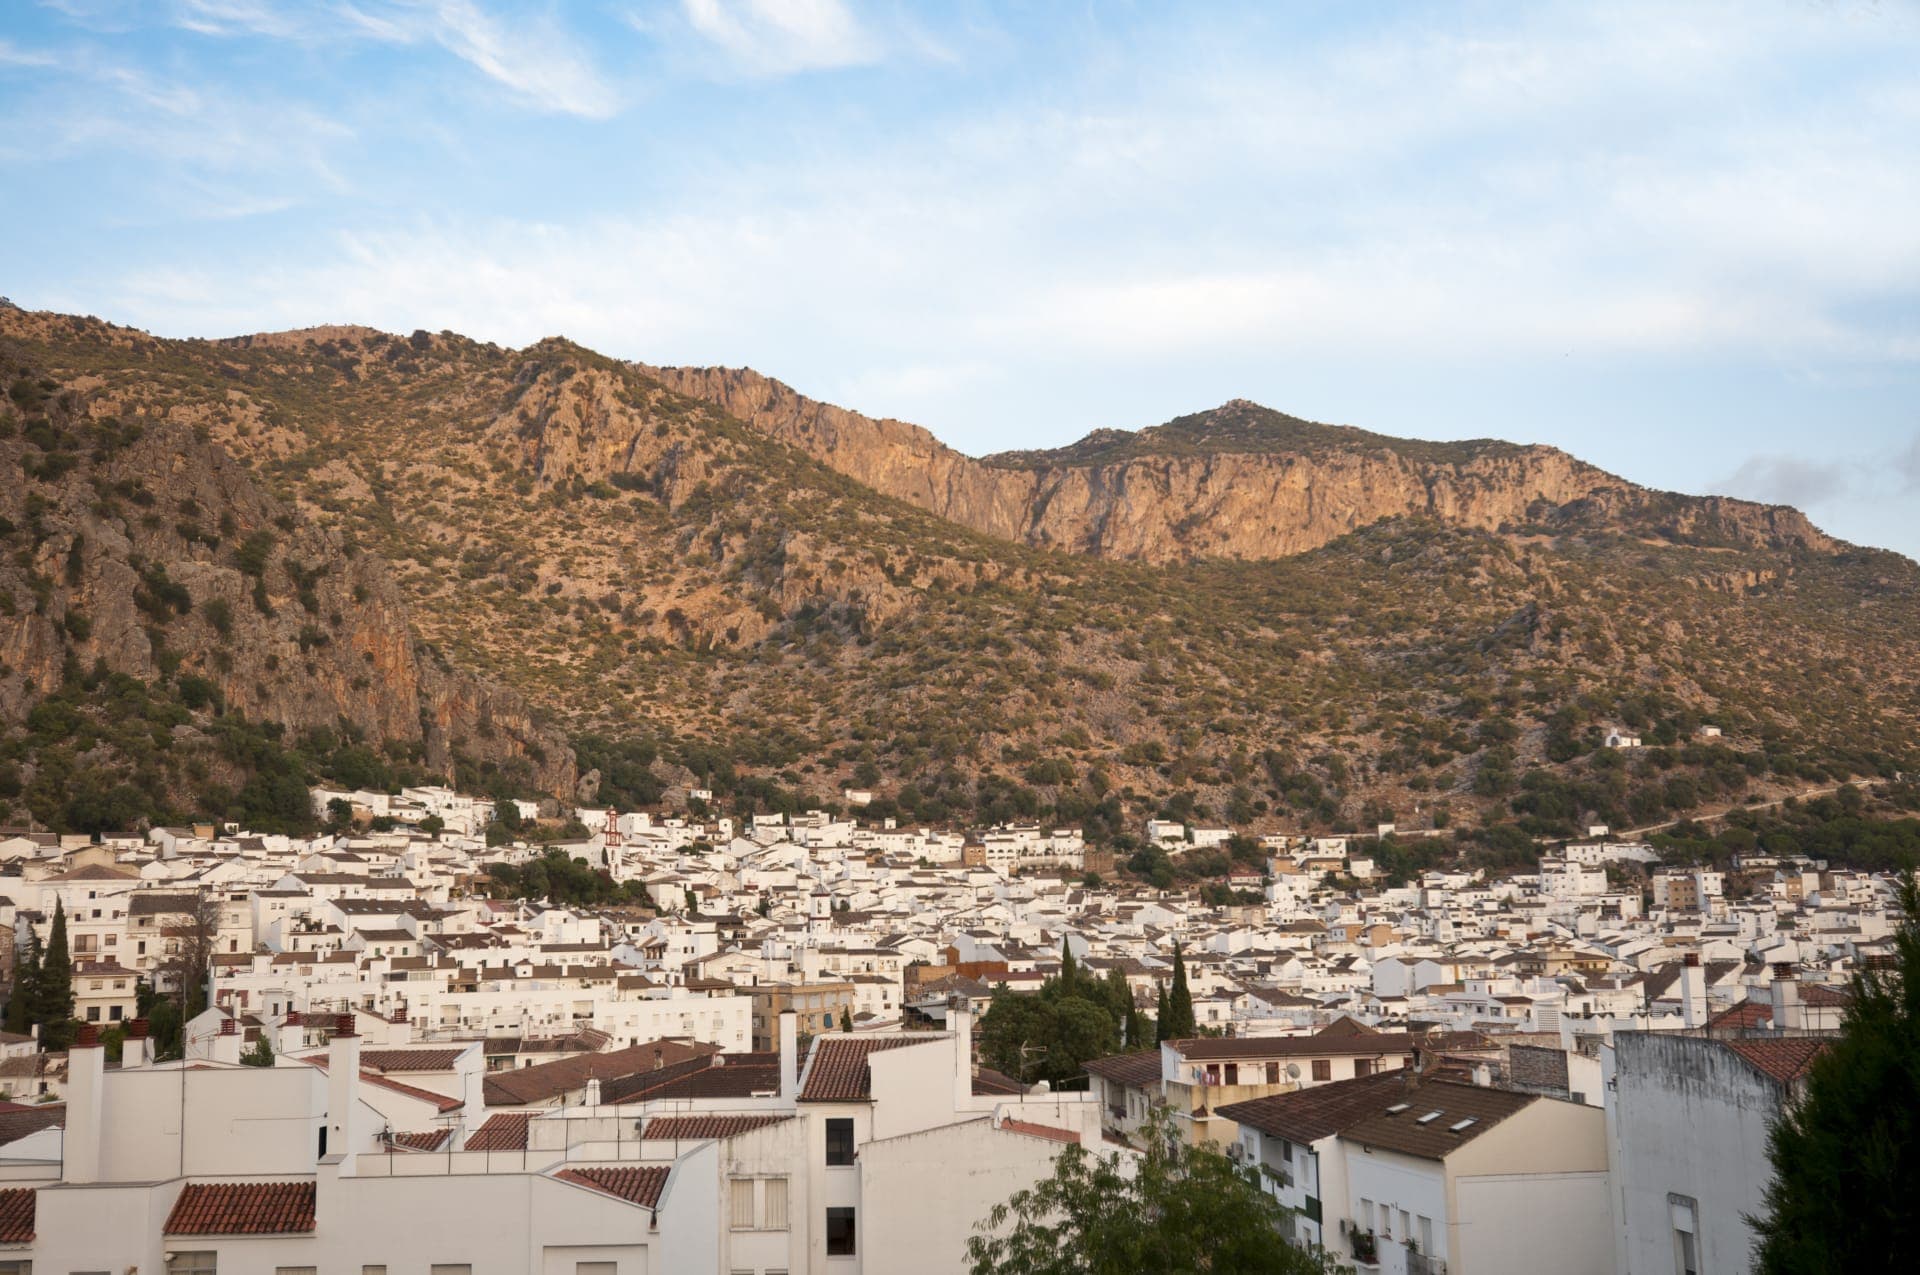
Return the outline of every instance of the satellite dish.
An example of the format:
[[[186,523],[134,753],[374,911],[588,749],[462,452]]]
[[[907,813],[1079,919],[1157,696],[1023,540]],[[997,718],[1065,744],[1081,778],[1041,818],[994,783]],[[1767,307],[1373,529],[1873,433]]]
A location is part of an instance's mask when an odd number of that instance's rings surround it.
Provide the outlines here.
[[[1290,1062],[1287,1066],[1286,1073],[1291,1080],[1296,1080],[1300,1077],[1301,1071],[1298,1064]]]

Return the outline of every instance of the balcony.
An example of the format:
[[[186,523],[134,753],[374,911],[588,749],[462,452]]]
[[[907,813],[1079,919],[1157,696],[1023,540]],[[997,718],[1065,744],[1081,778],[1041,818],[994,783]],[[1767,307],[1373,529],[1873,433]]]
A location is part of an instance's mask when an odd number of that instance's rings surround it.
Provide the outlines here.
[[[1446,1263],[1442,1260],[1425,1254],[1413,1248],[1409,1248],[1406,1257],[1408,1275],[1446,1275]]]

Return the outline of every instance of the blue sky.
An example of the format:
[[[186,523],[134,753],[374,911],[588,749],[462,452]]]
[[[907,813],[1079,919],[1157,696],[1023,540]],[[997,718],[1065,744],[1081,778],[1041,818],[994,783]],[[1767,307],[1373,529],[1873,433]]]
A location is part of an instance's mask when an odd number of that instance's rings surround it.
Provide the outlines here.
[[[0,291],[24,306],[93,313],[169,335],[216,335],[335,322],[460,331],[516,346],[554,332],[647,362],[751,365],[818,397],[923,423],[966,452],[1062,444],[1097,426],[1139,427],[1235,397],[1392,434],[1547,441],[1652,486],[1795,502],[1840,536],[1920,554],[1920,20],[1913,0],[1441,4],[887,3],[882,0],[311,0],[6,0],[0,21]]]

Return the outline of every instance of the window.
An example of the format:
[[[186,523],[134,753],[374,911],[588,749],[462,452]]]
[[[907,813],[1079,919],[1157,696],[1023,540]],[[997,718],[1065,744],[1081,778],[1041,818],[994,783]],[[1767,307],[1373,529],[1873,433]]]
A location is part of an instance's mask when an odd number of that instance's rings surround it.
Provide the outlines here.
[[[854,1162],[854,1121],[850,1118],[831,1118],[826,1121],[826,1164],[830,1166],[851,1166]]]
[[[32,1264],[30,1260],[0,1260],[0,1275],[32,1275]]]
[[[770,1230],[785,1230],[789,1228],[788,1211],[788,1178],[769,1178],[765,1181],[764,1228]]]
[[[1697,1235],[1697,1201],[1690,1197],[1669,1195],[1676,1275],[1699,1275],[1700,1269]]]
[[[826,1225],[827,1255],[832,1256],[852,1256],[856,1254],[855,1230],[855,1210],[850,1207],[831,1207],[826,1210]]]
[[[100,1013],[100,1007],[96,1005],[94,1006],[88,1006],[86,1016],[88,1022],[95,1022],[99,1021]]]
[[[618,1275],[616,1261],[576,1261],[575,1275]]]
[[[384,1264],[364,1264],[361,1268],[361,1275],[387,1275],[387,1266]]]
[[[1268,1061],[1265,1066],[1267,1084],[1280,1084],[1280,1064],[1276,1061]]]
[[[166,1275],[217,1275],[217,1253],[210,1251],[186,1251],[176,1252],[166,1261]]]
[[[429,1266],[430,1275],[472,1275],[472,1267],[470,1263],[434,1263]]]
[[[1312,1079],[1316,1081],[1331,1081],[1331,1061],[1327,1059],[1317,1059],[1312,1062]]]
[[[1428,1217],[1421,1215],[1417,1217],[1417,1238],[1421,1252],[1431,1257],[1433,1253],[1433,1243],[1432,1220]]]
[[[1404,1240],[1412,1236],[1411,1218],[1408,1211],[1401,1208],[1398,1212],[1398,1234]]]
[[[116,1022],[122,1020],[123,1014],[123,1006],[117,1004],[109,1007],[109,1019]]]
[[[754,1181],[750,1178],[735,1178],[730,1181],[731,1199],[731,1228],[737,1230],[749,1230],[754,1228]]]
[[[317,1275],[317,1267],[309,1266],[275,1266],[275,1275]]]
[[[1366,1077],[1373,1074],[1374,1066],[1374,1061],[1370,1059],[1355,1059],[1353,1065],[1353,1073],[1356,1078]]]

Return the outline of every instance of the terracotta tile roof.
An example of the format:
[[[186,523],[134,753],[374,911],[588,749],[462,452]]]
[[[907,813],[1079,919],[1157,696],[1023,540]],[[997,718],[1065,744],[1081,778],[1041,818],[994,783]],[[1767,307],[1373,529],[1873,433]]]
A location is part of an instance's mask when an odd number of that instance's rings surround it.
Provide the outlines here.
[[[1733,1005],[1709,1018],[1707,1026],[1709,1031],[1757,1028],[1771,1023],[1772,1009],[1770,1002],[1761,1000],[1748,1000]]]
[[[1341,1131],[1381,1109],[1380,1091],[1402,1087],[1405,1072],[1398,1069],[1364,1077],[1317,1085],[1308,1088],[1219,1106],[1214,1113],[1267,1134],[1307,1145]]]
[[[37,1190],[31,1187],[0,1190],[0,1244],[22,1244],[31,1242],[34,1238],[37,1198]]]
[[[976,1096],[1015,1095],[1025,1093],[1025,1087],[1013,1078],[992,1068],[982,1066],[972,1077],[972,1093]]]
[[[464,1049],[386,1049],[362,1050],[361,1063],[363,1068],[385,1073],[419,1071],[447,1071],[453,1069]]]
[[[1769,1037],[1724,1041],[1724,1045],[1760,1071],[1781,1084],[1788,1084],[1800,1078],[1830,1043],[1828,1039],[1820,1037]]]
[[[4,1111],[0,1111],[0,1147],[49,1127],[64,1125],[65,1113],[65,1104],[49,1104]]]
[[[1326,1056],[1408,1054],[1417,1047],[1439,1050],[1473,1049],[1486,1046],[1486,1038],[1475,1032],[1430,1033],[1424,1039],[1407,1033],[1364,1033],[1339,1032],[1308,1036],[1256,1037],[1214,1037],[1181,1039],[1170,1042],[1183,1057],[1191,1061]]]
[[[527,1147],[529,1112],[501,1112],[491,1116],[467,1138],[463,1149],[471,1151],[524,1151]]]
[[[604,1097],[607,1081],[642,1074],[657,1067],[704,1059],[720,1050],[714,1045],[663,1039],[608,1052],[565,1057],[527,1067],[489,1073],[482,1081],[486,1106],[528,1106],[547,1102],[584,1088],[589,1078],[601,1079]]]
[[[1161,1059],[1160,1050],[1156,1048],[1091,1060],[1085,1064],[1084,1070],[1093,1075],[1127,1085],[1142,1086],[1157,1083],[1161,1077]]]
[[[642,1136],[644,1140],[676,1139],[705,1139],[724,1138],[781,1123],[794,1117],[779,1115],[701,1115],[680,1117],[657,1117],[646,1123]]]
[[[442,1149],[451,1137],[451,1129],[440,1129],[431,1131],[395,1133],[392,1137],[391,1144],[393,1149],[417,1151],[434,1151]]]
[[[1080,1135],[1070,1130],[1008,1118],[1004,1120],[999,1127],[1003,1130],[1065,1144],[1079,1144],[1082,1140]]]
[[[1800,998],[1805,1005],[1823,1008],[1846,1008],[1852,1004],[1852,995],[1849,989],[1831,987],[1819,984],[1803,983],[1800,989]]]
[[[828,1102],[867,1102],[871,1097],[871,1074],[868,1060],[871,1053],[946,1039],[942,1036],[922,1034],[861,1037],[835,1037],[815,1038],[805,1079],[799,1097],[801,1101]]]
[[[741,1099],[777,1094],[780,1078],[778,1064],[728,1063],[723,1066],[709,1065],[700,1068],[691,1064],[679,1075],[670,1076],[654,1073],[636,1079],[644,1082],[618,1101],[625,1102],[673,1098]]]
[[[1345,1140],[1436,1161],[1538,1100],[1536,1095],[1480,1087],[1471,1084],[1427,1079],[1411,1086],[1389,1086],[1373,1091],[1374,1113],[1358,1120],[1340,1133]]]
[[[465,1105],[463,1100],[396,1081],[379,1073],[362,1069],[360,1078],[362,1083],[375,1086],[432,1104],[442,1113],[460,1109]],[[302,1060],[324,1072],[328,1069],[328,1059],[313,1057]]]
[[[669,1166],[606,1166],[562,1170],[554,1175],[558,1179],[571,1182],[621,1198],[638,1205],[650,1208],[656,1207],[669,1175]]]
[[[242,1182],[189,1184],[182,1190],[162,1230],[165,1235],[219,1235],[310,1233],[314,1229],[316,1188],[313,1181],[296,1182]]]

